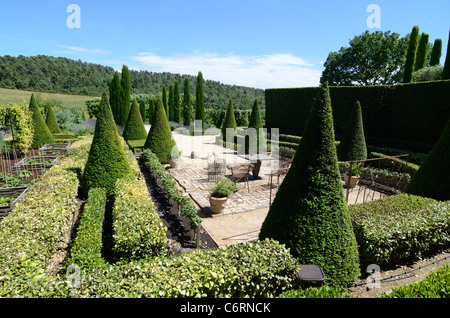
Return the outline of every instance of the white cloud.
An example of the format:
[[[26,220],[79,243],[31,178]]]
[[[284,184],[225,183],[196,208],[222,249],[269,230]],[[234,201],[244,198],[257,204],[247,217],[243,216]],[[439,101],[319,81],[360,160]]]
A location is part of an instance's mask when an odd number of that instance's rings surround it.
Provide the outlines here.
[[[225,84],[238,85],[259,88],[286,88],[295,87],[318,86],[322,71],[316,67],[319,66],[307,62],[301,58],[290,54],[277,54],[253,56],[225,55],[221,55],[210,53],[197,53],[185,55],[161,56],[151,53],[141,53],[131,58],[141,64],[142,68],[154,72],[167,72],[192,75],[196,76],[200,70],[205,79],[220,81]]]
[[[108,52],[103,50],[97,49],[91,49],[80,47],[72,46],[60,45],[56,45],[59,47],[64,49],[66,50],[60,51],[56,51],[60,53],[71,54],[81,53],[94,54],[107,54]]]

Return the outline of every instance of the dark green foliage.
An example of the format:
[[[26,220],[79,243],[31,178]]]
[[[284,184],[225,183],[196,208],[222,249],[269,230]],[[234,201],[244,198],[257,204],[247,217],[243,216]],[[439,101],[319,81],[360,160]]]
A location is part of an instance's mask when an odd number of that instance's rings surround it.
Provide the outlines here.
[[[339,161],[350,161],[363,160],[367,159],[367,150],[364,133],[362,112],[360,103],[361,102],[357,101],[351,114],[346,128],[343,136],[337,149],[337,153]]]
[[[171,83],[169,86],[169,94],[168,101],[169,115],[168,117],[170,121],[174,121],[175,117],[175,106],[174,87]]]
[[[189,79],[187,76],[184,80],[184,89],[183,108],[183,120],[184,126],[188,127],[191,123],[191,116],[190,91]]]
[[[260,129],[264,127],[263,126],[261,118],[260,109],[258,104],[258,100],[255,100],[250,117],[248,128],[254,128],[256,131],[256,152],[260,154],[260,150],[259,148],[260,144],[264,144],[265,142],[264,137],[265,136],[260,134]],[[248,154],[251,141],[250,141],[248,137],[246,139],[246,149],[245,153]]]
[[[123,132],[123,138],[126,140],[139,140],[147,138],[147,134],[139,108],[135,98],[132,103],[131,109],[129,114],[128,119]]]
[[[154,98],[149,98],[149,104],[148,115],[149,123],[152,124],[154,117],[156,101]]]
[[[410,182],[405,191],[406,193],[418,195],[431,198],[438,200],[450,200],[450,121],[449,121],[441,136]]]
[[[422,34],[419,41],[419,45],[417,50],[414,71],[417,71],[421,69],[425,68],[427,59],[428,48],[429,44],[429,34],[422,33]]]
[[[443,73],[442,75],[442,79],[445,80],[446,80],[450,79],[450,31],[449,34],[449,39],[448,43],[446,56]]]
[[[145,122],[147,112],[146,109],[146,105],[145,100],[141,99],[139,102],[139,108],[141,116],[144,122]]]
[[[166,117],[169,118],[169,110],[167,100],[167,93],[166,86],[163,86],[162,97],[162,102],[164,109],[166,113]]]
[[[205,108],[204,101],[203,76],[201,72],[199,72],[198,75],[197,79],[196,92],[196,99],[195,116],[195,120],[201,120],[202,122],[202,127],[204,127],[205,119]]]
[[[415,65],[417,49],[419,40],[419,28],[418,26],[414,26],[411,33],[410,38],[410,40],[407,53],[406,60],[404,68],[404,72],[403,83],[410,83],[412,80],[412,73],[413,75]]]
[[[120,77],[119,72],[116,71],[109,85],[109,95],[111,111],[112,111],[115,122],[119,124],[120,122],[120,115],[119,111],[121,107],[121,88]]]
[[[145,143],[144,148],[150,150],[157,156],[162,164],[169,163],[171,157],[171,153],[176,144],[173,138],[169,123],[161,100],[159,98],[155,109],[155,117]]]
[[[116,124],[124,125],[126,124],[129,112],[130,112],[131,104],[131,92],[130,75],[128,67],[125,64],[122,69],[121,82],[121,103],[119,112],[120,114],[120,123]]]
[[[229,106],[226,113],[222,127],[222,130],[223,140],[226,141],[227,135],[227,128],[233,128],[236,132],[237,127],[234,114],[233,103],[234,102],[230,101]],[[229,142],[232,140],[228,140]]]
[[[46,144],[50,144],[54,143],[54,139],[52,135],[43,118],[35,98],[33,93],[30,100],[29,109],[32,114],[32,120],[34,132],[33,135],[33,140],[31,146],[32,149],[38,149]]]
[[[331,102],[327,82],[320,89],[309,114],[304,132],[290,169],[279,189],[266,217],[262,225],[259,239],[272,238],[287,246],[301,264],[317,264],[323,267],[328,285],[339,287],[349,286],[359,275],[359,260],[357,246],[351,223],[348,209],[343,193],[336,152]]]
[[[330,87],[330,93],[333,105],[333,116],[336,136],[339,140],[343,134],[355,101],[359,100],[364,109],[363,118],[366,143],[373,146],[380,146],[408,150],[415,152],[428,153],[439,138],[450,117],[450,81],[435,81],[435,82],[400,84],[389,86],[372,86]],[[310,88],[274,89],[266,89],[266,128],[280,128],[280,133],[292,135],[301,135],[314,97],[317,93],[318,87]]]
[[[441,54],[442,50],[442,40],[440,39],[436,39],[434,43],[431,55],[430,66],[432,66],[439,65],[440,63]]]
[[[174,121],[178,123],[181,123],[181,117],[180,100],[180,96],[179,83],[177,80],[174,85],[174,104],[175,114]]]
[[[131,171],[122,145],[120,139],[109,104],[108,96],[104,93],[101,101],[96,123],[95,131],[87,162],[82,176],[80,182],[81,190],[80,194],[86,196],[91,188],[105,188],[108,194],[114,194],[115,182],[119,179],[131,173]]]
[[[60,128],[55,115],[51,106],[49,105],[47,109],[47,111],[46,124],[51,133],[54,134],[60,133],[62,132]]]

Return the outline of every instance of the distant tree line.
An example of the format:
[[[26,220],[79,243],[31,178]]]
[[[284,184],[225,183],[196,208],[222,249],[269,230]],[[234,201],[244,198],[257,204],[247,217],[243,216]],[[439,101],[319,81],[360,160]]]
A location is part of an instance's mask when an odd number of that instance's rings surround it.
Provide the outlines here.
[[[17,89],[26,89],[38,91],[45,91],[86,95],[100,97],[103,92],[108,92],[110,83],[116,71],[111,67],[64,58],[40,55],[28,57],[22,56],[14,57],[5,55],[0,57],[0,87],[7,87]],[[204,108],[226,109],[230,100],[233,100],[235,109],[251,109],[255,99],[259,100],[261,108],[265,108],[264,95],[264,90],[240,86],[223,84],[217,81],[205,80],[203,84]],[[178,81],[180,88],[184,86],[185,77],[189,79],[190,91],[195,96],[197,84],[197,76],[176,74],[164,72],[158,73],[154,72],[129,70],[130,76],[130,93],[136,95],[142,94],[153,95],[160,95],[163,87],[169,88],[170,84],[174,85]]]

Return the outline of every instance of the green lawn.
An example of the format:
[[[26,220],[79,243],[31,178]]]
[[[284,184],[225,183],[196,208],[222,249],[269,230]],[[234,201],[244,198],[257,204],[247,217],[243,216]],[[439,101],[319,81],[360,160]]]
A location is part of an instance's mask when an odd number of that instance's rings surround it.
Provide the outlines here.
[[[96,98],[91,96],[74,95],[54,93],[35,92],[11,89],[0,88],[0,103],[8,104],[9,103],[16,104],[20,104],[24,102],[28,104],[30,100],[31,94],[34,93],[36,98],[38,102],[49,101],[54,102],[55,105],[78,106],[85,106],[86,100]]]

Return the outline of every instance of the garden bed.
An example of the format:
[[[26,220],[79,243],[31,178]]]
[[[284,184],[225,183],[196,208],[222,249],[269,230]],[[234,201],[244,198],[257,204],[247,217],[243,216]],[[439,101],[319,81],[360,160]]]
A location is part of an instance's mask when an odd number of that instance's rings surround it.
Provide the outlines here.
[[[141,172],[146,182],[148,190],[164,224],[168,228],[167,235],[170,242],[170,249],[172,253],[176,255],[188,250],[196,249],[195,234],[195,230],[191,228],[189,218],[179,215],[177,203],[170,199],[166,191],[162,188],[161,183],[156,173],[151,171],[145,163],[145,159],[141,157],[139,164]],[[200,227],[200,248],[217,248],[218,246],[212,238],[203,227]]]
[[[40,154],[48,155],[57,154],[55,153],[62,154],[67,154],[68,151],[71,145],[71,143],[69,142],[67,143],[47,144],[46,144],[38,150]]]
[[[0,199],[6,198],[10,198],[11,200],[7,202],[0,201],[0,219],[6,217],[12,210],[14,206],[19,200],[23,198],[29,189],[28,185],[23,187],[5,188],[0,188]]]
[[[24,158],[17,163],[12,167],[12,172],[16,172],[24,170],[32,170],[34,171],[39,170],[43,170],[47,168],[50,168],[55,165],[58,161],[60,157],[58,156],[36,156],[32,157],[28,157]]]

